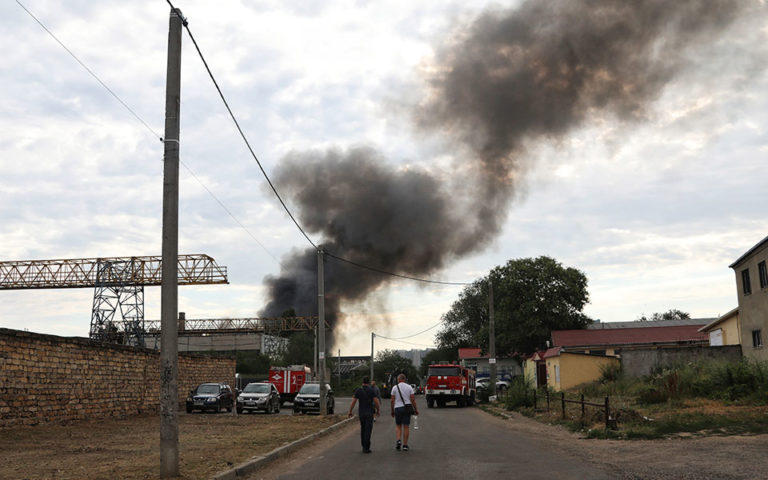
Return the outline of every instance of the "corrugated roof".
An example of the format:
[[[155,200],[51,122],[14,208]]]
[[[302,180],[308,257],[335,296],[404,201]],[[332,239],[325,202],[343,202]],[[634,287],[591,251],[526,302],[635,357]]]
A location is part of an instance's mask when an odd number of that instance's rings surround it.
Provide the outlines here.
[[[642,328],[663,327],[672,326],[695,325],[702,326],[716,319],[714,318],[694,318],[692,319],[658,320],[659,321],[638,321],[610,322],[595,322],[590,324],[585,328],[592,330],[623,328]]]
[[[480,355],[481,349],[479,348],[459,348],[458,351],[459,359],[480,358],[490,358],[487,354],[483,356]]]
[[[554,345],[564,347],[587,346],[626,345],[690,342],[705,342],[709,339],[706,334],[698,331],[701,325],[687,325],[683,326],[626,328],[596,330],[570,330],[552,331],[552,337]]]
[[[759,242],[742,255],[728,267],[730,268],[734,268],[744,261],[746,259],[751,256],[752,253],[760,248],[768,242],[768,236],[767,236]]]

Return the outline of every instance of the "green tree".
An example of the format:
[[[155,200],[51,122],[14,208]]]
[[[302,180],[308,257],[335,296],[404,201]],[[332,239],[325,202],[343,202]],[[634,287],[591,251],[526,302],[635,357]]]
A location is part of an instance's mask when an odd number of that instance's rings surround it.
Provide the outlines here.
[[[267,375],[271,364],[271,360],[269,357],[258,352],[248,351],[236,351],[236,372],[248,375]]]
[[[405,373],[408,378],[409,383],[417,383],[419,380],[418,372],[410,360],[403,357],[396,351],[384,349],[376,354],[374,364],[374,379],[381,384],[385,383],[389,374],[395,372],[400,372]]]
[[[650,318],[643,315],[636,320],[638,321],[651,321],[674,320],[683,320],[691,318],[689,313],[685,312],[675,309],[671,309],[666,312],[660,313],[653,313]]]
[[[442,318],[444,325],[437,335],[437,343],[440,348],[479,347],[488,352],[488,280],[492,280],[494,296],[494,312],[497,355],[501,356],[519,353],[529,353],[545,347],[552,330],[575,329],[583,328],[593,321],[582,312],[588,302],[587,277],[577,269],[564,266],[550,257],[542,257],[511,260],[504,265],[495,267],[488,276],[473,282],[460,293],[459,298]]]
[[[286,348],[281,357],[280,362],[284,366],[301,364],[310,366],[314,364],[314,335],[310,332],[294,332],[288,339]]]
[[[426,353],[422,358],[419,374],[424,378],[427,374],[429,365],[438,363],[442,361],[458,361],[458,349],[451,347],[441,348],[433,349]]]

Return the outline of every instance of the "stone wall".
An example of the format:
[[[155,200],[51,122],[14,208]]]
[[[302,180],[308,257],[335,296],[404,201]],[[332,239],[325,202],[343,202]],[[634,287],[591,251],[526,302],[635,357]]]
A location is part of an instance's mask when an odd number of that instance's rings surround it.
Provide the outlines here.
[[[695,361],[708,358],[716,358],[736,362],[742,359],[741,346],[737,345],[717,346],[693,345],[691,346],[682,346],[650,349],[623,350],[620,355],[623,373],[631,377],[639,377],[647,375],[657,366],[668,366]]]
[[[64,423],[76,420],[141,414],[159,412],[160,368],[159,352],[148,349],[99,343],[85,338],[68,338],[0,328],[0,427],[23,424],[30,425],[42,423]],[[221,382],[233,385],[235,377],[235,359],[231,357],[216,357],[188,354],[179,354],[179,399],[181,408],[190,389],[203,382]]]

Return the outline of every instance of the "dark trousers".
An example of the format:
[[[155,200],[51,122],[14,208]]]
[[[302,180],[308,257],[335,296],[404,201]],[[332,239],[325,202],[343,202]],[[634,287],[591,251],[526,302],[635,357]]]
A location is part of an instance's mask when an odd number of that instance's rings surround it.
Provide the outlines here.
[[[360,414],[359,418],[361,429],[361,443],[363,450],[370,450],[371,444],[371,437],[373,426],[373,414]]]

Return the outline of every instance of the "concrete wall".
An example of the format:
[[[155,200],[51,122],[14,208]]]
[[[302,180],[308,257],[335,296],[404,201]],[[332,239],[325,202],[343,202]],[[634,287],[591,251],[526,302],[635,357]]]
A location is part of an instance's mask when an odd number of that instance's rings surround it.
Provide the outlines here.
[[[160,367],[159,351],[125,346],[104,344],[83,338],[68,338],[0,328],[0,427],[20,424],[61,423],[84,419],[134,415],[159,411]],[[181,407],[192,387],[204,382],[222,382],[233,384],[235,376],[235,359],[230,357],[212,357],[188,354],[179,354],[179,399]]]
[[[626,350],[622,351],[621,356],[622,371],[630,377],[640,377],[650,374],[653,368],[657,366],[667,366],[690,362],[707,358],[713,358],[731,361],[739,361],[741,357],[741,347],[737,345],[731,345],[716,347],[696,345],[669,348]]]

